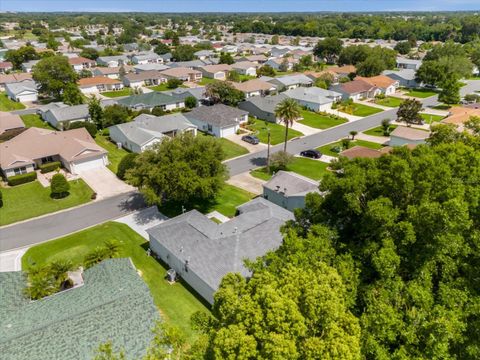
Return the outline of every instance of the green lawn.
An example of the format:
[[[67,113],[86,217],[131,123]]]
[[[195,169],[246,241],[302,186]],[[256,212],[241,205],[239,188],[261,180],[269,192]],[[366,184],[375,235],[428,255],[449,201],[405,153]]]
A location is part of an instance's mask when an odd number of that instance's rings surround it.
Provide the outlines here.
[[[198,83],[200,85],[205,85],[216,82],[216,81],[220,81],[215,79],[203,77],[202,78]]]
[[[162,83],[162,84],[154,86],[147,87],[150,89],[156,91],[162,91],[175,90],[171,88],[168,88],[167,83]],[[187,88],[186,86],[182,85],[178,86],[181,88]]]
[[[102,92],[101,95],[111,98],[114,98],[123,96],[127,96],[131,95],[131,89],[129,88],[123,88],[122,90],[114,91]]]
[[[297,122],[307,126],[319,129],[325,129],[339,125],[343,123],[347,122],[347,120],[341,119],[337,119],[331,116],[327,116],[316,113],[311,111],[305,110],[301,110],[301,115],[304,119]]]
[[[446,117],[439,115],[428,114],[422,113],[421,116],[427,124],[430,124],[432,122],[438,122],[444,119]]]
[[[257,76],[253,76],[245,75],[241,74],[239,77],[239,81],[242,82],[243,82],[257,78],[255,77]]]
[[[56,130],[47,122],[42,120],[39,115],[35,114],[29,114],[25,115],[20,116],[22,119],[24,123],[27,128],[32,127],[43,128],[52,130]]]
[[[254,132],[254,135],[257,136],[261,143],[268,143],[267,127],[270,129],[271,140],[271,145],[275,145],[283,142],[285,138],[285,128],[283,125],[272,123],[257,119],[254,119],[254,125],[247,125],[248,129]],[[289,140],[295,137],[298,137],[303,135],[302,133],[293,129],[289,129],[288,136]]]
[[[225,156],[225,160],[240,156],[248,153],[249,151],[244,147],[224,138],[220,138],[218,139],[223,149]]]
[[[54,200],[50,196],[50,187],[45,188],[37,181],[8,188],[2,188],[4,206],[1,208],[0,225],[4,225],[31,218],[90,202],[93,191],[82,179],[70,181],[70,195],[63,199]]]
[[[108,158],[110,163],[108,166],[109,169],[116,174],[118,166],[121,160],[129,152],[123,148],[119,148],[104,135],[97,134],[95,138],[96,143],[103,148],[108,151]]]
[[[399,98],[393,97],[387,97],[383,99],[376,99],[375,102],[376,104],[384,106],[391,107],[396,108],[394,107],[399,107],[400,105],[403,101],[404,100]]]
[[[362,104],[356,103],[351,104],[352,108],[351,115],[362,117],[364,117],[372,115],[383,111],[382,109],[369,106]],[[339,107],[339,111],[347,113],[349,113],[343,110],[342,111],[342,107]]]
[[[331,143],[318,148],[316,149],[319,151],[323,154],[331,156],[338,156],[338,153],[332,150],[332,148],[339,147],[343,146],[341,141],[336,141],[338,142]],[[350,142],[350,147],[357,146],[362,146],[367,147],[373,149],[381,149],[383,146],[380,144],[372,142],[361,140],[355,140]]]
[[[320,180],[328,170],[327,171],[328,164],[320,161],[306,158],[299,157],[295,157],[291,164],[288,165],[286,170],[291,171],[310,178],[314,180]],[[272,170],[268,174],[266,167],[261,168],[250,171],[251,175],[260,179],[265,180],[269,180],[272,175]]]
[[[427,98],[435,95],[438,94],[434,91],[426,89],[410,89],[406,94],[407,96],[421,98]]]
[[[362,132],[367,135],[378,136],[385,136],[384,133],[382,125],[377,127]],[[397,126],[398,125],[390,125],[390,132],[394,130]]]
[[[450,105],[444,104],[438,104],[440,105],[433,106],[432,109],[443,110],[448,110],[452,107]]]
[[[21,103],[10,100],[7,96],[5,92],[1,92],[3,93],[0,93],[0,111],[9,111],[25,109],[25,106]]]
[[[109,222],[56,240],[34,246],[28,250],[22,259],[22,266],[24,270],[33,264],[46,264],[58,259],[70,259],[75,264],[81,264],[85,255],[96,247],[102,244],[104,240],[117,240],[121,245],[119,257],[130,257],[146,283],[149,287],[156,305],[167,322],[179,327],[187,334],[189,342],[192,343],[196,336],[196,332],[190,328],[190,316],[197,311],[208,311],[207,307],[191,292],[187,288],[182,281],[170,285],[164,278],[166,274],[167,268],[152,257],[145,254],[148,246],[148,242],[126,225],[113,222]]]

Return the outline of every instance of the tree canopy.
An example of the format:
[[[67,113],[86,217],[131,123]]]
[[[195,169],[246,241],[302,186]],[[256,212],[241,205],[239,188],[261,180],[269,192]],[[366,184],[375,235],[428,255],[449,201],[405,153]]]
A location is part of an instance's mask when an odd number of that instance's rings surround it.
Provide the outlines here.
[[[66,56],[52,56],[51,57],[47,57],[39,61],[34,67],[32,71],[32,77],[40,86],[40,91],[51,96],[58,99],[62,98],[63,93],[68,87],[69,96],[72,96],[75,92],[74,87],[76,88],[77,75],[70,65]]]

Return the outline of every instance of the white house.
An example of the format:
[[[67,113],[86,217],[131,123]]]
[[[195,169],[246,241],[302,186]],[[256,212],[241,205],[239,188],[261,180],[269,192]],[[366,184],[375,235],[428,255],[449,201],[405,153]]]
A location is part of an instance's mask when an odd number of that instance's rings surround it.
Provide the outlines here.
[[[153,52],[149,52],[147,53],[141,53],[137,54],[132,57],[132,62],[135,64],[143,65],[151,63],[163,63],[163,58],[161,57],[157,54]]]
[[[244,75],[255,77],[256,75],[256,70],[258,66],[258,64],[253,63],[249,61],[240,61],[242,62],[238,62],[231,65],[232,69],[239,73],[239,74]]]
[[[116,79],[112,79],[108,77],[98,76],[94,77],[88,78],[83,78],[78,81],[79,86],[80,90],[83,94],[97,94],[106,91],[116,91],[120,90],[124,87],[122,82]]]
[[[389,145],[393,146],[414,145],[425,144],[430,135],[428,131],[421,130],[410,127],[398,126],[390,135]]]
[[[25,81],[5,84],[5,90],[8,97],[14,101],[21,102],[34,102],[38,100],[38,92],[36,84],[33,80],[27,80]]]
[[[330,110],[333,104],[334,103],[341,100],[342,94],[337,92],[316,87],[300,87],[283,92],[283,94],[295,100],[302,106],[304,106],[313,111],[325,111]]]

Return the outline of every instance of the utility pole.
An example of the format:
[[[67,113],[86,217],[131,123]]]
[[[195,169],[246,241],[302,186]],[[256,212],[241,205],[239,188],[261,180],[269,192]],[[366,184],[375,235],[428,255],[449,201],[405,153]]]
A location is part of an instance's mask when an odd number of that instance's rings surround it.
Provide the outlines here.
[[[267,172],[269,175],[270,171],[270,130],[271,129],[267,128]]]

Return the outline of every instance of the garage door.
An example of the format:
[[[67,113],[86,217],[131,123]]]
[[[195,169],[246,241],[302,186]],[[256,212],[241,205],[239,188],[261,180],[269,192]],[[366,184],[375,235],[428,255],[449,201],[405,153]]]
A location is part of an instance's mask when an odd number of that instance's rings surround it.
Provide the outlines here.
[[[93,169],[105,166],[104,162],[103,157],[98,158],[90,159],[82,161],[74,162],[74,166],[73,173],[79,173],[82,171]]]
[[[20,95],[17,97],[20,102],[32,102],[37,100],[37,94],[32,94],[30,95]]]

